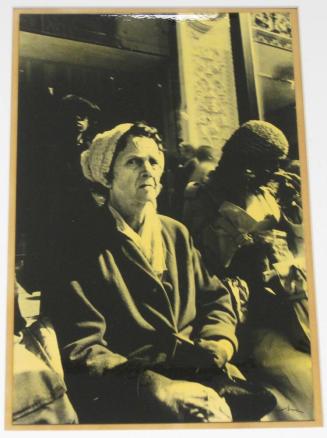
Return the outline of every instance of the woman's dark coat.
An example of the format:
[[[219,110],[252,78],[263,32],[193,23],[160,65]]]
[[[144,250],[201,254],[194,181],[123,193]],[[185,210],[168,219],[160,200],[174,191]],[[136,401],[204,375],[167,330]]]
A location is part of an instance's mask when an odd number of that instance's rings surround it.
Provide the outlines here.
[[[66,261],[53,270],[58,273],[50,279],[44,298],[44,310],[52,319],[58,338],[65,367],[76,366],[92,374],[101,375],[107,368],[112,351],[128,357],[139,351],[163,353],[170,359],[176,352],[177,344],[176,335],[188,338],[200,338],[217,340],[223,338],[230,340],[237,350],[237,343],[235,332],[236,317],[233,311],[229,295],[217,277],[209,275],[202,264],[200,255],[193,245],[186,227],[171,218],[160,216],[163,238],[166,249],[166,263],[168,272],[161,281],[156,277],[147,261],[133,242],[117,230],[114,220],[108,210],[104,209],[101,213],[101,224],[95,226],[92,222],[92,230],[85,228],[83,239],[71,238],[70,245],[75,241],[73,250],[69,249],[65,257]]]

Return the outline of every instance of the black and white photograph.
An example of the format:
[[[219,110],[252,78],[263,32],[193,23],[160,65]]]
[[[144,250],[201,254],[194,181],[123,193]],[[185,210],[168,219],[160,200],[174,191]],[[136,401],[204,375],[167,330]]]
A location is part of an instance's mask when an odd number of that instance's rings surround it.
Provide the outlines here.
[[[53,429],[132,427],[179,425],[224,428],[248,425],[252,427],[317,426],[321,424],[317,331],[309,216],[308,187],[297,8],[167,9],[18,9],[14,11],[12,158],[10,186],[12,198],[8,279],[6,429],[21,430],[51,425]]]

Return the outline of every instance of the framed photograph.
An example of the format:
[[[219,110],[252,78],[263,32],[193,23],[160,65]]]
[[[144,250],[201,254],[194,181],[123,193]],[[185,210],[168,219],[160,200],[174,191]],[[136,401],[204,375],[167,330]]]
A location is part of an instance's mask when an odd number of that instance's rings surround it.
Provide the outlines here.
[[[14,24],[9,275],[6,428],[12,430],[43,429],[176,428],[299,427],[322,425],[311,245],[297,8],[179,9],[15,9]]]

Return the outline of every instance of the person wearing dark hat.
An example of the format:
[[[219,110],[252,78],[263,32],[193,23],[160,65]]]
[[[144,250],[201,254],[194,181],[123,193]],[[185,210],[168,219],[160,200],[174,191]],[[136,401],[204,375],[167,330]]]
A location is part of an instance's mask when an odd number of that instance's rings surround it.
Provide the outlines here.
[[[83,196],[88,190],[83,177],[80,161],[82,152],[89,149],[92,140],[96,134],[98,120],[100,113],[100,108],[94,103],[82,97],[72,94],[68,94],[62,98],[58,108],[60,113],[59,116],[57,133],[52,154],[52,164],[56,177],[52,179],[55,185],[54,190],[59,194],[58,205],[58,209],[70,208],[75,197]],[[78,209],[78,200],[74,206]],[[74,213],[73,208],[71,208],[73,215]],[[62,206],[59,204],[63,202]]]
[[[94,201],[91,195],[89,186],[83,176],[80,162],[81,158],[81,153],[89,148],[90,143],[97,131],[97,124],[100,114],[100,108],[94,103],[77,95],[69,94],[58,100],[53,116],[52,134],[44,144],[45,158],[42,162],[43,181],[41,187],[43,198],[38,219],[40,223],[37,238],[40,242],[40,262],[35,265],[38,277],[46,277],[46,273],[51,267],[51,260],[60,257],[65,248],[74,244],[71,240],[73,235],[72,229],[79,227],[92,216],[95,208]],[[40,282],[42,287],[43,278]]]
[[[299,175],[287,170],[288,141],[283,133],[276,127],[268,122],[253,120],[247,122],[237,129],[223,147],[221,160],[206,183],[196,185],[188,193],[184,208],[184,220],[190,230],[210,272],[219,275],[229,289],[238,318],[238,333],[240,348],[236,361],[244,365],[251,362],[247,375],[255,375],[274,388],[279,404],[270,419],[312,419],[312,386],[307,291],[303,245],[302,213]]]
[[[68,136],[71,135],[73,141],[76,145],[77,149],[81,152],[89,147],[92,140],[96,133],[96,127],[101,111],[98,105],[82,97],[72,94],[68,94],[62,98],[61,102],[63,123],[64,134]]]

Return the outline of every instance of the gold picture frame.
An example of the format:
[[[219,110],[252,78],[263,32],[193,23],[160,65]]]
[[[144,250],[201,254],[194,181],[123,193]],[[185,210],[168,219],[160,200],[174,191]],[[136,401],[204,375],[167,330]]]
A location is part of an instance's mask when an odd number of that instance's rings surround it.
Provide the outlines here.
[[[88,429],[175,428],[309,427],[322,425],[317,328],[312,262],[308,187],[299,37],[298,13],[296,8],[195,8],[174,10],[170,8],[106,9],[62,9],[47,8],[43,9],[14,9],[14,34],[10,187],[11,195],[9,241],[9,267],[8,320],[5,428],[9,430],[49,429],[54,430]],[[112,119],[101,127],[108,129],[127,117],[139,119],[149,118],[158,122],[171,151],[180,140],[197,145],[204,144],[216,145],[215,160],[219,159],[223,144],[238,126],[249,119],[268,120],[287,130],[294,156],[300,160],[301,190],[304,216],[303,221],[308,291],[308,303],[312,369],[313,413],[310,419],[201,423],[178,422],[130,424],[126,422],[100,424],[25,424],[13,421],[15,377],[14,370],[16,365],[13,344],[15,305],[15,275],[21,261],[26,263],[25,233],[38,233],[24,225],[24,219],[28,213],[35,214],[30,203],[36,188],[26,186],[20,179],[36,170],[23,146],[29,142],[31,147],[34,138],[28,130],[36,129],[38,121],[31,122],[31,114],[23,113],[30,104],[42,114],[38,101],[25,101],[47,90],[49,98],[71,93],[101,99],[101,87],[107,85],[107,94],[117,106],[115,115],[108,105],[104,107]],[[134,23],[150,17],[157,23],[168,18],[169,26],[144,27]],[[262,47],[272,50],[283,66],[269,65],[269,56]],[[127,86],[132,71],[135,83],[144,75],[141,91]],[[283,114],[278,105],[278,101],[292,108],[292,113]],[[119,22],[105,27],[104,21],[115,16]],[[173,202],[169,198],[162,211],[168,214]],[[143,95],[144,101],[139,115],[135,107]],[[94,82],[93,97],[89,80],[91,76]],[[176,23],[182,23],[174,35]],[[150,107],[159,102],[162,108]],[[282,409],[294,409],[286,404]],[[164,71],[165,62],[171,65]],[[237,56],[237,50],[242,51],[242,56]],[[108,68],[107,63],[111,60],[112,65]],[[159,75],[152,80],[153,73]],[[211,80],[219,92],[212,87]],[[132,88],[135,94],[130,98]]]

